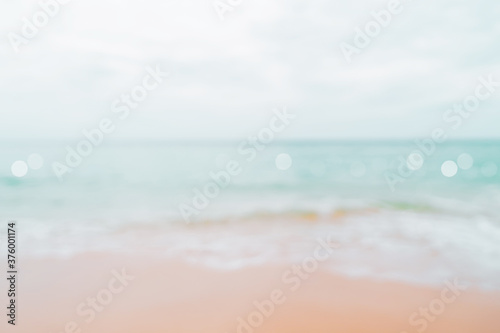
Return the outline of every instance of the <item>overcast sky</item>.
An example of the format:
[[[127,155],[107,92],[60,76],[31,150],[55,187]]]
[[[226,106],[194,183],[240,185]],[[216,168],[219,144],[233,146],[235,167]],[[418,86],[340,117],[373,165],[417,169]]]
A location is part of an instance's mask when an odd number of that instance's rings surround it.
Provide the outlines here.
[[[427,136],[432,129],[443,125],[443,115],[446,110],[473,93],[478,83],[477,78],[492,73],[500,82],[500,2],[493,0],[459,1],[449,0],[403,2],[402,9],[371,43],[347,63],[339,46],[341,42],[352,43],[357,25],[361,28],[371,20],[370,12],[386,8],[389,1],[348,0],[244,0],[221,20],[211,0],[177,0],[172,2],[155,0],[76,0],[61,6],[58,13],[16,54],[9,40],[9,33],[21,34],[24,16],[30,19],[41,9],[37,1],[5,1],[0,2],[0,138],[78,138],[82,129],[96,127],[101,119],[110,115],[113,101],[142,82],[147,66],[159,66],[171,74],[127,119],[120,122],[114,137],[119,138],[210,139],[238,138],[256,132],[269,121],[274,107],[285,107],[299,116],[282,138],[348,139],[369,138],[409,138]],[[452,136],[459,138],[476,137],[500,137],[500,88],[498,93],[482,103],[479,108]]]

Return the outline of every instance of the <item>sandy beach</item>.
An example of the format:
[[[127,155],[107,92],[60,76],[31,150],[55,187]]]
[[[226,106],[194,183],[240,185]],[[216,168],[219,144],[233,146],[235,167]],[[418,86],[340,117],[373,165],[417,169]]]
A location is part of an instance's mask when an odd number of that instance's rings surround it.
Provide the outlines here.
[[[265,265],[232,270],[223,270],[191,265],[154,256],[124,256],[96,253],[65,259],[24,260],[19,289],[23,292],[19,296],[18,326],[7,328],[6,332],[60,333],[64,332],[113,333],[155,333],[166,332],[241,333],[260,332],[264,333],[335,332],[414,332],[497,333],[500,329],[500,292],[485,292],[471,287],[462,292],[426,325],[410,325],[409,317],[421,308],[428,308],[434,299],[442,299],[443,288],[432,288],[407,284],[363,279],[352,279],[335,275],[320,268],[301,281],[300,286],[283,282],[283,273],[290,269],[289,265]],[[258,324],[255,328],[247,323]],[[453,297],[452,291],[447,297]]]

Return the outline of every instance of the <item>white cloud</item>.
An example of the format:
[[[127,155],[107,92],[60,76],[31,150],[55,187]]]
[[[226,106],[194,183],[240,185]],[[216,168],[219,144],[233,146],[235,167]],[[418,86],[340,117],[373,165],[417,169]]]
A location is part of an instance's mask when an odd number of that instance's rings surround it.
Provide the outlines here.
[[[381,137],[400,137],[423,134],[432,129],[444,108],[465,97],[476,84],[476,77],[496,71],[500,80],[497,39],[500,5],[492,1],[481,0],[473,3],[457,3],[452,0],[412,2],[371,45],[347,65],[337,45],[353,37],[355,27],[363,25],[370,17],[370,12],[386,7],[386,1],[357,0],[352,2],[324,0],[309,1],[244,1],[220,21],[209,0],[173,1],[149,0],[145,1],[73,0],[58,13],[18,55],[12,51],[6,37],[1,41],[0,66],[0,137],[62,137],[79,136],[79,130],[108,113],[112,100],[135,85],[142,76],[146,65],[159,64],[173,74],[166,84],[152,94],[135,118],[129,120],[116,137],[187,138],[234,138],[262,122],[272,107],[285,105],[302,115],[287,135],[295,138]],[[40,8],[36,0],[22,3],[3,2],[0,6],[0,33],[19,32],[23,16],[29,17]],[[500,101],[493,97],[470,126],[457,136],[497,136],[500,114],[489,110],[498,109]]]

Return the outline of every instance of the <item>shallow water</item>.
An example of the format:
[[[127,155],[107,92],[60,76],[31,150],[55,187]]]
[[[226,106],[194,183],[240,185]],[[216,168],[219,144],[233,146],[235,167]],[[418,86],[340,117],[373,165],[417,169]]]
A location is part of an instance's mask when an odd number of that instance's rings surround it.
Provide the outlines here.
[[[274,144],[256,153],[256,159],[248,161],[249,154],[238,153],[238,141],[211,144],[146,142],[140,144],[108,143],[96,148],[79,166],[59,180],[52,168],[53,161],[64,162],[67,142],[39,142],[1,143],[0,178],[0,218],[18,220],[22,250],[31,255],[70,255],[87,251],[136,251],[137,248],[219,268],[227,269],[279,260],[296,261],[308,254],[318,238],[330,235],[341,245],[330,265],[332,270],[353,276],[368,275],[386,279],[436,284],[459,275],[466,281],[487,288],[499,288],[500,262],[500,174],[495,166],[500,166],[500,143],[496,141],[442,143],[409,177],[398,183],[393,191],[387,181],[387,173],[399,175],[397,169],[418,146],[411,142],[302,142]],[[208,183],[214,183],[210,174],[224,170],[229,160],[238,161],[242,173],[232,176],[227,186],[219,186],[218,194],[200,201],[206,205],[191,216],[193,224],[186,224],[179,208],[181,204],[192,206],[197,188],[203,194]],[[9,169],[15,160],[25,160],[32,152],[41,155],[45,165],[39,170],[30,169],[24,177],[14,177]],[[442,164],[454,160],[459,166],[454,177],[443,176]],[[276,158],[281,154],[289,154],[292,164],[286,171]],[[460,169],[459,157],[468,154],[474,163],[470,168]]]

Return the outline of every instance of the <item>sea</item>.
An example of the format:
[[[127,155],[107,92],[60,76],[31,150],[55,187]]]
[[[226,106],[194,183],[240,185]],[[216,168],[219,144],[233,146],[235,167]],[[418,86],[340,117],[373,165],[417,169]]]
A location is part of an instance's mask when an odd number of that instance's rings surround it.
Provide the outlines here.
[[[0,220],[6,227],[0,227],[0,236],[5,236],[7,221],[17,221],[20,252],[27,257],[56,256],[66,258],[88,252],[134,253],[142,251],[219,269],[231,269],[274,262],[299,262],[308,256],[320,238],[329,237],[339,244],[325,268],[346,276],[394,280],[414,283],[443,285],[444,281],[458,279],[482,289],[500,289],[500,141],[490,140],[451,141],[439,144],[423,140],[298,141],[275,142],[261,146],[239,141],[109,141],[90,148],[77,141],[24,140],[0,142]],[[84,154],[75,157],[79,147]]]

